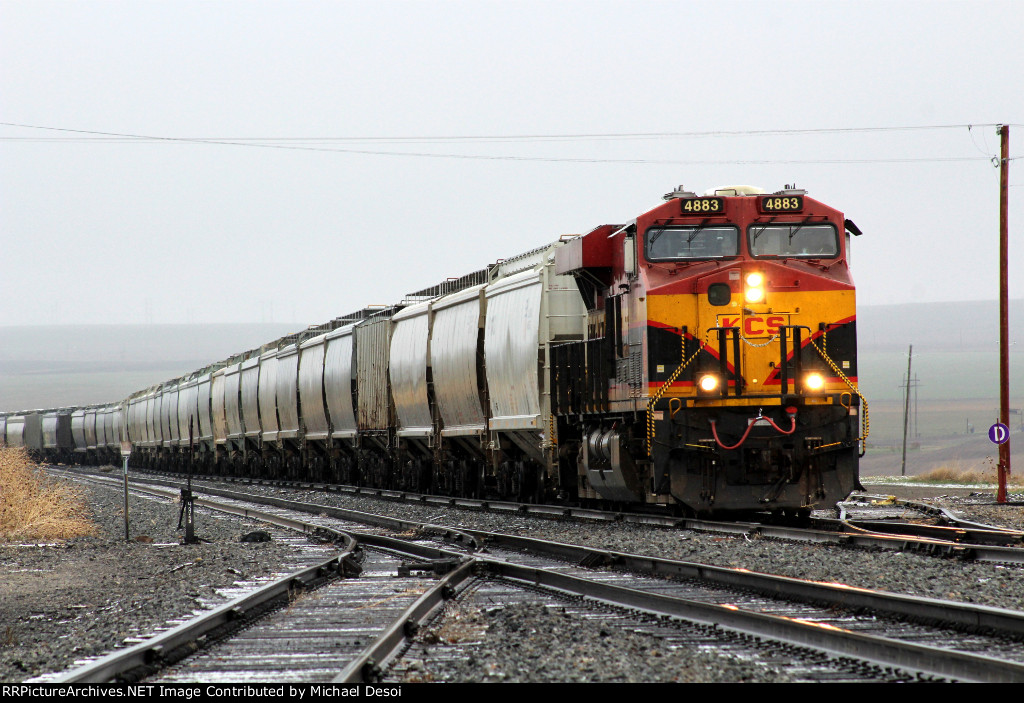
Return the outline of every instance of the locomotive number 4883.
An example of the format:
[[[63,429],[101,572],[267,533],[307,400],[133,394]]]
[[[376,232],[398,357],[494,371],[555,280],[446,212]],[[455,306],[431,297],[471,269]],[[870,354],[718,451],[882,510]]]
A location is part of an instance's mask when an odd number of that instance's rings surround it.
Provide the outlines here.
[[[705,197],[703,198],[696,198],[686,199],[682,201],[681,207],[684,214],[713,213],[720,213],[724,212],[724,199],[719,197]]]

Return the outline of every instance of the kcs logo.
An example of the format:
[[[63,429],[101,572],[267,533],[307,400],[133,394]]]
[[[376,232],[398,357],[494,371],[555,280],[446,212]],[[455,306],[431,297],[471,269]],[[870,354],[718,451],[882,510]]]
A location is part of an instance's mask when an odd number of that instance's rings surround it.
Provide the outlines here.
[[[786,322],[785,316],[776,315],[765,318],[757,316],[743,318],[742,329],[745,336],[751,337],[763,335],[775,335],[779,333],[782,325]],[[740,316],[730,317],[724,316],[720,318],[720,326],[727,328],[735,327],[739,326]]]

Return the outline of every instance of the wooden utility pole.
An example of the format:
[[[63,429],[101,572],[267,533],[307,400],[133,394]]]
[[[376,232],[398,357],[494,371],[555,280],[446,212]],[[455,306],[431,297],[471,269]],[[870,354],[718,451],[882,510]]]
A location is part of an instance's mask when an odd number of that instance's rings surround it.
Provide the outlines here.
[[[909,409],[910,385],[911,370],[912,345],[910,345],[908,351],[908,364],[904,416],[903,439],[902,455],[901,476],[906,476],[906,458]]]
[[[1001,140],[1000,171],[1000,422],[1009,428],[1009,396],[1010,390],[1009,357],[1008,290],[1008,203],[1009,125],[1000,125],[998,130]],[[999,445],[998,479],[999,483],[997,499],[999,503],[1006,503],[1006,484],[1011,472],[1011,464],[1010,439]]]

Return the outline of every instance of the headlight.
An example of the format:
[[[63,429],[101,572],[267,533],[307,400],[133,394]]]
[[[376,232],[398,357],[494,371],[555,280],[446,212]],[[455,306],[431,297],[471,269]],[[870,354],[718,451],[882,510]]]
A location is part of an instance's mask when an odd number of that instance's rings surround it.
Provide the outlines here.
[[[825,385],[825,378],[819,373],[813,372],[806,375],[804,380],[804,384],[807,390],[814,391],[820,390]]]
[[[746,280],[745,300],[749,303],[759,303],[763,301],[765,297],[764,284],[764,277],[762,273],[758,272],[752,272],[747,275]]]
[[[719,383],[717,376],[709,374],[700,378],[698,384],[701,391],[708,393],[714,392],[717,388]]]

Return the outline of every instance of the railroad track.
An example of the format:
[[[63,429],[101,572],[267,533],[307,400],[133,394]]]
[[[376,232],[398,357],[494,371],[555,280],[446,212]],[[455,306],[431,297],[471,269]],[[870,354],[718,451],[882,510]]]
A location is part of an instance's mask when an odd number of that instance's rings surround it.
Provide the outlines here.
[[[849,502],[837,506],[838,518],[813,517],[807,525],[781,524],[770,518],[760,521],[716,521],[674,516],[661,512],[642,513],[449,497],[355,486],[262,479],[204,476],[196,480],[213,483],[241,483],[245,485],[321,491],[372,497],[417,505],[437,506],[556,519],[644,525],[704,532],[818,543],[828,543],[846,547],[896,550],[944,558],[1011,564],[1024,564],[1024,532],[966,521],[941,508],[885,496],[853,496]],[[168,485],[180,485],[179,475],[163,474]],[[208,490],[215,491],[216,487],[207,485]]]
[[[218,508],[255,516],[256,510],[238,505],[243,500],[272,505],[264,509],[278,525],[290,520],[302,523],[304,532],[322,534],[336,523],[370,522],[379,528],[372,532],[351,530],[350,536],[365,548],[388,550],[455,565],[461,578],[496,581],[526,590],[542,588],[554,596],[600,608],[613,608],[640,618],[684,619],[691,627],[716,629],[727,639],[771,640],[773,647],[795,647],[817,653],[826,662],[842,662],[843,671],[863,670],[871,674],[899,668],[898,678],[932,677],[973,681],[1024,681],[1024,613],[817,583],[699,564],[657,559],[493,533],[420,525],[398,520],[400,529],[418,533],[414,544],[382,533],[391,518],[277,499],[215,491],[229,504]],[[378,679],[387,658],[407,644],[416,627],[405,613],[383,629],[393,634],[389,645],[376,644],[373,653],[354,657],[337,680]],[[443,594],[425,612],[424,618],[439,609]],[[452,594],[460,584],[450,581],[440,589]],[[301,521],[295,513],[308,513]],[[488,554],[477,553],[481,545]]]
[[[1024,531],[986,525],[959,518],[946,509],[914,501],[903,500],[890,496],[855,494],[846,501],[837,504],[838,522],[851,531],[913,536],[948,542],[990,546],[1011,546],[1018,547],[1024,544]]]

